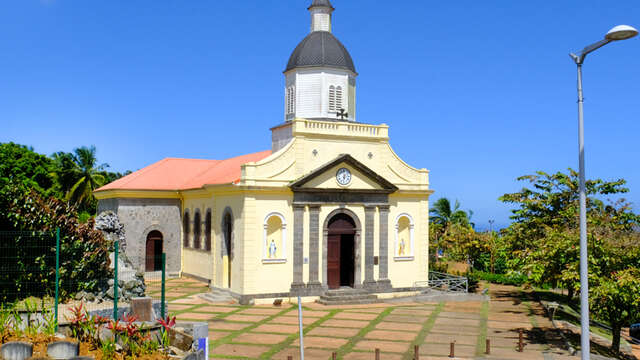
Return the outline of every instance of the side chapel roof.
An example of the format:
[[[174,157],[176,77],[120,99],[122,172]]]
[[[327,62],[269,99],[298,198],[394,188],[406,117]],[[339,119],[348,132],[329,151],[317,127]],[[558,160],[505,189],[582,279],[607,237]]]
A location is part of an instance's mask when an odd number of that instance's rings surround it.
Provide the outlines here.
[[[152,190],[175,191],[201,188],[206,185],[235,183],[241,179],[241,166],[247,163],[259,161],[271,155],[273,151],[269,150],[221,160],[166,158],[97,189],[96,192],[111,190]]]

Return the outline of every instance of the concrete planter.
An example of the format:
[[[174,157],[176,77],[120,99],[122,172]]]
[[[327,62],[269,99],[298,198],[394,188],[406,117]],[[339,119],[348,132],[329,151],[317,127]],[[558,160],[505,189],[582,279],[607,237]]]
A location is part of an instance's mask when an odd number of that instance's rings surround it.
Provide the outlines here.
[[[79,355],[79,344],[74,342],[62,341],[57,341],[47,345],[47,355],[51,358],[57,360],[66,360],[71,359]]]
[[[4,344],[0,347],[0,357],[4,360],[23,360],[27,359],[31,357],[33,353],[33,345],[29,343],[16,341],[14,342],[8,342]]]

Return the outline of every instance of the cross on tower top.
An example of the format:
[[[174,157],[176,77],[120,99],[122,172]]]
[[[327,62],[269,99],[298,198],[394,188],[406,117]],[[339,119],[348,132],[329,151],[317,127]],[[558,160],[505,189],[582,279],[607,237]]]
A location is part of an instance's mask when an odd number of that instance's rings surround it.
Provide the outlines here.
[[[343,120],[348,117],[348,113],[343,109],[341,108],[336,114],[336,116],[342,120]]]

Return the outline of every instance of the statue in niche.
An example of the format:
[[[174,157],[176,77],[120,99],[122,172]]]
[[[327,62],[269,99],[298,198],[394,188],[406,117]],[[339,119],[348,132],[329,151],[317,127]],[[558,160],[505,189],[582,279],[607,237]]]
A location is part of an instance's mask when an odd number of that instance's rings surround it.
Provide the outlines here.
[[[404,238],[401,238],[401,240],[399,244],[399,249],[398,253],[400,257],[401,256],[405,255],[405,249],[406,247]]]
[[[273,239],[272,239],[270,244],[269,247],[269,258],[276,258],[277,248]]]

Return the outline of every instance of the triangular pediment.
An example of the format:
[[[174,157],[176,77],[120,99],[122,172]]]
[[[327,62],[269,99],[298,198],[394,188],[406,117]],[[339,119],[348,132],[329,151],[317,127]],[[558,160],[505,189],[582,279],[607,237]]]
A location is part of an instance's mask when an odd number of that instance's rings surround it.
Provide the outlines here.
[[[293,191],[356,191],[365,191],[391,193],[396,191],[397,187],[360,162],[347,154],[342,154],[337,158],[318,168],[290,185]],[[341,184],[338,180],[337,175],[339,170],[344,168],[348,170],[350,177],[348,184]]]

